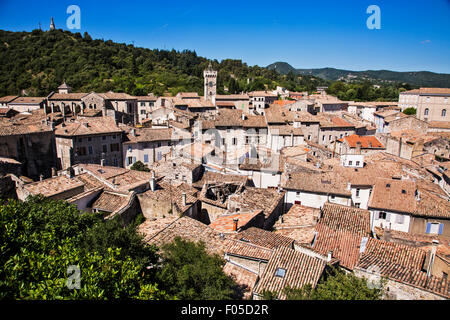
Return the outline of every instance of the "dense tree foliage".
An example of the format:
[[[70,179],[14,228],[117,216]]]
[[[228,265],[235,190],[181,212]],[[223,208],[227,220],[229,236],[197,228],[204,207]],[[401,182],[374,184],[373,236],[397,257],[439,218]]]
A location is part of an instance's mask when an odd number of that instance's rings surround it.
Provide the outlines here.
[[[284,292],[287,300],[377,300],[382,299],[384,291],[385,280],[375,283],[363,278],[356,277],[353,273],[346,273],[341,270],[334,269],[326,274],[328,275],[320,281],[318,285],[314,288],[310,285],[306,285],[299,289],[295,289],[288,287],[284,289]],[[263,299],[270,300],[276,299],[278,295],[274,292],[267,291],[263,293]]]
[[[417,112],[416,108],[410,107],[408,108],[407,108],[404,110],[403,111],[404,114],[409,115],[415,115]]]
[[[134,163],[130,168],[132,170],[148,172],[150,172],[150,170],[145,164],[140,161],[138,161]]]
[[[207,253],[204,243],[195,243],[186,241],[178,237],[173,243],[168,244],[163,247],[163,265],[159,276],[160,282],[167,293],[172,295],[179,299],[198,300],[216,300],[231,299],[235,296],[236,285],[231,278],[226,275],[223,271],[224,260],[217,255],[211,255]]]
[[[11,201],[0,207],[0,298],[17,299],[102,299],[123,298],[154,299],[165,298],[164,293],[157,289],[153,274],[147,270],[148,263],[157,259],[154,250],[145,245],[134,231],[132,225],[125,227],[118,221],[103,222],[101,215],[88,213],[80,214],[76,207],[65,202],[45,199],[41,197],[31,197],[25,202]],[[78,266],[81,272],[80,289],[68,289],[67,282],[72,273],[67,271],[69,266]]]
[[[351,84],[340,81],[334,81],[329,87],[326,91],[329,94],[336,96],[340,99],[346,101],[397,101],[400,92],[411,89],[406,85],[394,84],[374,86],[370,82],[356,83],[351,83]]]
[[[329,82],[307,76],[281,75],[275,71],[255,66],[249,66],[239,60],[210,61],[197,55],[195,51],[153,50],[101,40],[93,40],[86,31],[83,35],[61,30],[48,31],[34,30],[30,32],[12,32],[0,30],[0,96],[8,94],[21,94],[23,90],[29,95],[45,96],[57,89],[64,79],[78,92],[105,92],[110,90],[124,92],[135,95],[144,95],[150,93],[162,96],[166,91],[175,94],[181,91],[193,91],[203,95],[203,70],[211,63],[218,72],[218,93],[225,94],[224,87],[228,88],[230,93],[255,90],[274,89],[278,85],[297,91],[313,91],[317,85],[323,85]]]

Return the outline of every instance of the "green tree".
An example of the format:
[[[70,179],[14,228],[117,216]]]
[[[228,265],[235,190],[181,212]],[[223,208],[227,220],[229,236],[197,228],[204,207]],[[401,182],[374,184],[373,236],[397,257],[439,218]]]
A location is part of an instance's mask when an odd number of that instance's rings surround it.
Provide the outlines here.
[[[185,300],[219,300],[232,299],[235,294],[236,285],[232,279],[226,275],[223,271],[224,260],[216,254],[212,255],[208,254],[205,248],[205,244],[201,242],[197,243],[190,242],[177,237],[173,242],[162,247],[162,266],[159,275],[159,281],[162,285],[162,289],[175,298]]]
[[[306,285],[299,289],[286,288],[285,293],[288,300],[378,300],[383,297],[385,281],[385,279],[375,285],[363,278],[356,277],[353,273],[346,273],[341,270],[334,269],[328,276],[313,289],[310,285]]]
[[[409,108],[405,108],[407,109],[403,110],[403,113],[407,115],[415,115],[417,111],[416,108],[411,107]]]
[[[104,223],[101,214],[81,213],[75,206],[63,201],[56,201],[38,196],[29,198],[24,202],[10,200],[5,204],[0,206],[0,299],[124,299],[165,298],[164,292],[160,291],[154,279],[154,273],[147,270],[148,262],[157,260],[152,247],[148,248],[117,221]],[[69,266],[79,266],[81,273],[80,289],[68,289],[67,284]],[[151,256],[144,259],[143,254]]]
[[[132,170],[148,172],[150,172],[150,170],[145,164],[140,161],[138,161],[134,163],[130,168]]]

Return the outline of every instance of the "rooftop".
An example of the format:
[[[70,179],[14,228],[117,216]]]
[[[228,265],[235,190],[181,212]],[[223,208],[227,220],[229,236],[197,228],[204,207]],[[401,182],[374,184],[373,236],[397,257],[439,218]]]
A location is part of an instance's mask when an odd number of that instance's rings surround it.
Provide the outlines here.
[[[310,284],[313,288],[316,286],[324,271],[327,263],[323,260],[289,248],[279,247],[273,254],[259,281],[253,291],[258,294],[262,294],[265,290],[278,293],[278,299],[285,299],[286,295],[282,290],[287,287],[296,288],[300,288],[306,284]]]

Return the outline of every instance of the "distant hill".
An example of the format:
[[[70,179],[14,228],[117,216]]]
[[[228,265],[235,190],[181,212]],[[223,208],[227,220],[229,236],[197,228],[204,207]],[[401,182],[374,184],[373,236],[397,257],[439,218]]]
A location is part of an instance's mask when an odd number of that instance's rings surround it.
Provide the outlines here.
[[[259,90],[271,90],[281,86],[293,91],[313,91],[317,86],[326,85],[328,81],[307,76],[300,78],[292,78],[260,66],[250,66],[240,60],[225,59],[221,61],[207,59],[197,55],[195,51],[185,50],[181,51],[140,48],[132,45],[100,39],[92,39],[88,33],[81,34],[60,30],[48,31],[34,30],[30,32],[15,32],[0,30],[0,96],[13,95],[46,96],[57,88],[64,80],[77,92],[105,92],[109,91],[124,92],[134,95],[144,95],[151,93],[159,96],[168,93],[175,95],[179,92],[193,91],[203,95],[203,71],[211,62],[213,68],[218,71],[218,93],[223,94]]]
[[[382,83],[397,82],[404,83],[408,83],[413,86],[432,87],[450,87],[450,74],[442,74],[425,71],[403,72],[398,72],[387,70],[378,70],[354,71],[331,68],[305,69],[296,69],[286,62],[277,62],[267,66],[268,69],[277,71],[282,74],[287,74],[291,72],[298,75],[309,75],[333,81],[340,80],[351,82],[366,80]]]

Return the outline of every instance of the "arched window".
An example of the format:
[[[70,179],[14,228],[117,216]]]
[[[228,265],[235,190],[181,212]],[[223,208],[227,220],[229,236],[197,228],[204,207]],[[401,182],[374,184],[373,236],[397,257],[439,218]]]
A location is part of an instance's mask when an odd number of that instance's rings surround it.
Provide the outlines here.
[[[424,114],[426,117],[429,113],[429,109],[427,107],[424,112]]]
[[[443,109],[441,113],[442,117],[445,117],[446,115],[446,109]]]

